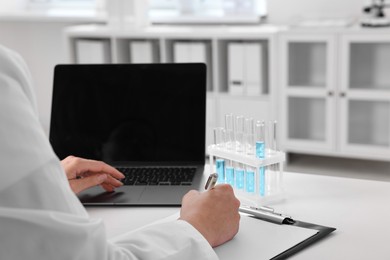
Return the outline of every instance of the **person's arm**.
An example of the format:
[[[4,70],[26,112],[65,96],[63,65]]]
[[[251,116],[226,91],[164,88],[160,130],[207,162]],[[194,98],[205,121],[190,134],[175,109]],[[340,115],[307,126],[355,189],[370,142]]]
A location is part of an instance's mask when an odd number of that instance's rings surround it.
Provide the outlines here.
[[[202,234],[212,247],[220,245],[231,239],[238,231],[238,226],[240,217],[238,210],[240,204],[239,200],[235,198],[232,187],[226,184],[224,185],[219,185],[207,192],[202,193],[192,190],[184,196],[182,204],[180,219],[186,221]],[[124,179],[124,175],[112,167],[100,161],[89,160],[72,156],[69,156],[60,162],[65,171],[71,187],[76,194],[83,190],[87,189],[94,186],[100,185],[107,191],[114,191],[115,188],[124,185],[116,179]]]
[[[0,250],[6,259],[62,259],[127,260],[139,260],[158,259],[171,260],[192,259],[213,260],[218,259],[210,243],[214,246],[218,244],[231,239],[237,231],[239,221],[238,208],[238,202],[235,198],[230,187],[226,185],[218,185],[210,191],[200,193],[193,191],[184,197],[180,220],[158,224],[126,233],[113,239],[107,240],[104,224],[101,220],[89,218],[67,183],[67,180],[58,161],[53,160],[32,172],[29,176],[0,193],[0,233],[9,235],[0,237]],[[129,214],[129,222],[133,218]]]
[[[238,233],[240,216],[238,212],[239,202],[234,195],[233,190],[230,185],[217,185],[214,189],[204,192],[191,191],[184,196],[179,220],[150,226],[142,229],[113,238],[111,242],[118,247],[111,248],[117,255],[137,257],[147,259],[218,259],[212,248],[222,244],[232,239]],[[158,251],[154,249],[157,245]]]

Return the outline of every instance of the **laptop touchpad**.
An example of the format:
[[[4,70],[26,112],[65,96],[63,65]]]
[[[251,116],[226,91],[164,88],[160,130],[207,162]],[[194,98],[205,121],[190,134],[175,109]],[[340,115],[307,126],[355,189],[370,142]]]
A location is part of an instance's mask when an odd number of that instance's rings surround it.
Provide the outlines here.
[[[104,203],[111,204],[137,204],[142,194],[146,187],[140,187],[134,186],[130,187],[126,186],[124,187],[115,188],[115,192],[106,192],[100,187],[95,187],[82,193],[78,195],[79,198],[83,204],[92,204],[96,203],[100,204]]]
[[[139,202],[146,205],[152,205],[156,204],[167,205],[177,205],[177,206],[181,205],[182,197],[189,191],[189,187],[184,187],[176,186],[174,189],[170,186],[148,186],[143,193],[141,197]]]

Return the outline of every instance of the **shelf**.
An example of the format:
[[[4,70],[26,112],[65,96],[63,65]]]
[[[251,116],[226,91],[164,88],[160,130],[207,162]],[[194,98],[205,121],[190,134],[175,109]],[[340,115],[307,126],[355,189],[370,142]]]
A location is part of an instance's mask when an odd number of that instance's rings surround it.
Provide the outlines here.
[[[102,23],[106,22],[107,18],[105,13],[101,12],[91,9],[71,9],[67,10],[61,9],[35,10],[29,9],[24,10],[10,11],[0,11],[0,21],[4,21],[29,22],[55,22],[62,23],[66,22],[77,23],[92,23],[90,22]]]

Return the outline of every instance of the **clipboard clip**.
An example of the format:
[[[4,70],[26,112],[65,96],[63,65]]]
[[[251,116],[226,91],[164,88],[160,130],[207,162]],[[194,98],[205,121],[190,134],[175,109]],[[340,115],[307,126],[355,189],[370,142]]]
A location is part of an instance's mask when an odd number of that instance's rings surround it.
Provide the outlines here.
[[[273,208],[265,207],[260,207],[258,208],[254,207],[240,206],[239,211],[253,216],[254,217],[263,220],[278,224],[287,224],[291,225],[295,223],[295,221],[289,216],[280,213],[276,213]]]

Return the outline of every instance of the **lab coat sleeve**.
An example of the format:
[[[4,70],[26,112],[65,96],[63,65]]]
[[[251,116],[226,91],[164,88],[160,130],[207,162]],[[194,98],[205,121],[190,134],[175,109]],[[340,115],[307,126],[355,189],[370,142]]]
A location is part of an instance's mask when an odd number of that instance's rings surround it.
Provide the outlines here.
[[[110,240],[109,242],[116,246],[109,249],[109,253],[112,259],[167,259],[178,260],[187,259],[203,259],[207,260],[218,259],[217,255],[202,235],[190,224],[182,220],[178,220],[173,222],[169,222],[152,225],[136,231],[128,233]]]
[[[107,238],[104,222],[98,219],[91,219],[77,198],[70,189],[58,160],[53,160],[33,171],[18,182],[0,191],[0,259],[15,260],[23,259],[38,260],[64,259],[69,260],[85,259],[102,260],[110,260],[185,259],[218,259],[215,253],[204,237],[193,227],[185,221],[179,220],[151,225],[122,235],[109,240]],[[131,214],[128,221],[132,221]]]
[[[215,253],[200,234],[187,223],[179,220],[156,225],[125,234],[119,239],[107,241],[104,225],[102,221],[60,212],[51,212],[39,210],[33,210],[0,208],[0,239],[1,259],[16,260],[22,259],[39,260],[75,260],[82,259],[105,260],[179,260],[218,259]]]

